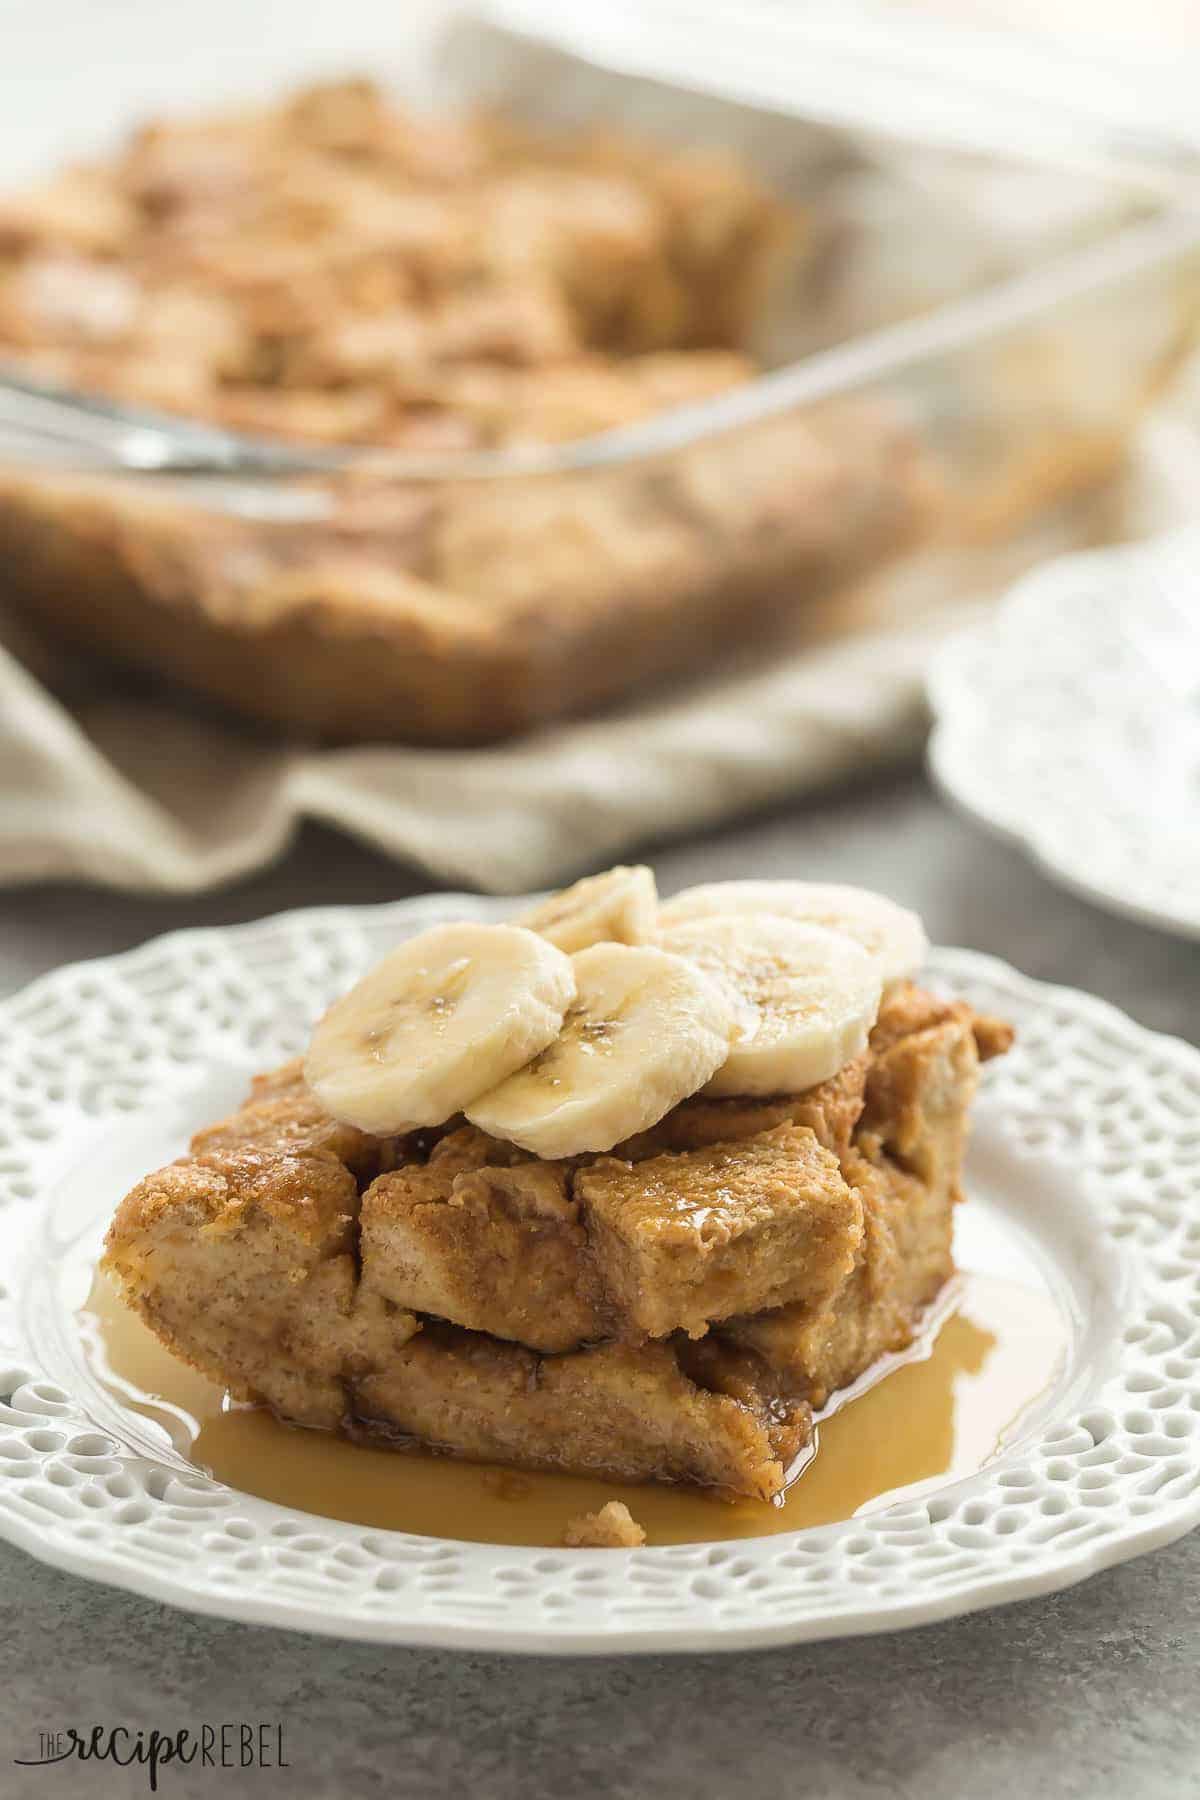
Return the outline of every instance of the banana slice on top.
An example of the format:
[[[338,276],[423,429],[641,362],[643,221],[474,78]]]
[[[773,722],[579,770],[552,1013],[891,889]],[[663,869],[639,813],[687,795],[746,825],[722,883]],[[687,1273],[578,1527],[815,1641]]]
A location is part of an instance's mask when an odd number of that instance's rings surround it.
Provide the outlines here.
[[[585,878],[553,895],[515,922],[538,933],[567,953],[574,953],[601,942],[615,942],[632,945],[646,942],[654,936],[657,916],[657,892],[654,874],[648,866],[618,866],[596,876]]]
[[[736,1010],[737,1030],[730,1054],[704,1090],[713,1095],[757,1096],[800,1092],[831,1077],[863,1050],[877,1015],[882,986],[878,962],[852,938],[799,920],[762,913],[744,913],[691,919],[659,934],[662,948],[689,959],[726,989]]]
[[[884,985],[913,977],[924,963],[929,946],[920,917],[878,893],[848,885],[787,880],[747,880],[709,884],[687,889],[661,905],[658,920],[663,931],[688,921],[721,915],[767,913],[821,926],[853,938],[876,959]]]
[[[558,1037],[526,1066],[465,1108],[469,1120],[490,1134],[513,1142],[545,1159],[557,1159],[588,1151],[603,1151],[657,1122],[674,1106],[703,1087],[727,1057],[734,1025],[732,1006],[724,990],[693,963],[655,947],[599,943],[571,958],[577,993]]]
[[[461,922],[435,927],[401,944],[329,1009],[314,1031],[304,1067],[308,1083],[331,1114],[368,1132],[383,1134],[440,1124],[534,1057],[556,1038],[576,991],[570,958],[536,933],[513,926]]]

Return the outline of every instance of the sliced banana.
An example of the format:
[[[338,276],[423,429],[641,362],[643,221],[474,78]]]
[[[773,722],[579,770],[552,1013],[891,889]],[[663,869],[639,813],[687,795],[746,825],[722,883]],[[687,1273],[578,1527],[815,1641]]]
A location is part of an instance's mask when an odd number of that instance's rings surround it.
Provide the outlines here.
[[[604,1151],[656,1122],[682,1100],[701,1089],[727,1057],[735,1022],[726,992],[694,964],[659,948],[601,943],[585,949],[572,958],[577,993],[558,1038],[521,1070],[466,1107],[467,1118],[491,1135],[506,1139],[546,1159],[557,1159],[588,1151]]]
[[[920,917],[878,893],[848,885],[794,881],[747,880],[710,884],[685,890],[660,906],[659,924],[663,931],[688,921],[714,916],[764,912],[822,926],[853,938],[876,959],[884,986],[916,975],[928,954],[928,943]]]
[[[744,913],[691,919],[659,934],[662,948],[693,961],[728,991],[736,1010],[737,1030],[730,1054],[705,1088],[712,1095],[754,1096],[800,1092],[831,1077],[864,1048],[882,996],[878,962],[851,938],[823,927],[765,913]]]
[[[461,922],[435,927],[403,943],[330,1008],[316,1028],[304,1064],[306,1080],[331,1114],[368,1132],[386,1134],[442,1123],[531,1059],[557,1036],[576,991],[570,958],[537,934],[514,926]]]
[[[657,891],[652,869],[642,866],[618,866],[592,877],[588,877],[555,894],[515,922],[539,933],[566,953],[575,953],[602,941],[634,945],[648,941],[655,934],[657,910]]]

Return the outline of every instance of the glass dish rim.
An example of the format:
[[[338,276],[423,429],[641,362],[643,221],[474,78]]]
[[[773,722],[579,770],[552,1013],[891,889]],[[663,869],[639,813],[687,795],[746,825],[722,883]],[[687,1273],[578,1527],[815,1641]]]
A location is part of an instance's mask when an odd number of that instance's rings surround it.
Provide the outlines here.
[[[762,372],[702,400],[673,405],[627,425],[562,442],[482,450],[415,452],[374,445],[321,445],[231,429],[195,415],[160,411],[35,377],[0,358],[0,464],[44,472],[229,480],[264,485],[354,476],[417,484],[479,483],[575,474],[639,464],[858,391],[924,364],[1005,335],[1065,307],[1179,262],[1200,246],[1200,190],[1181,189],[1169,180],[1171,141],[1165,136],[1138,182],[1117,156],[1090,156],[1088,173],[1149,203],[1150,215],[1109,228],[1094,240],[906,319],[862,332]],[[653,76],[577,42],[562,27],[532,31],[528,19],[542,10],[535,0],[476,0],[474,19],[459,17],[451,27],[483,26],[512,41],[531,43],[610,74],[663,85]],[[1056,155],[986,152],[992,160],[1057,172],[1079,166]],[[906,89],[930,85],[930,72],[915,65],[910,53],[894,71]],[[839,55],[860,61],[864,47],[840,27],[832,35]],[[861,134],[895,148],[895,135],[862,122]],[[953,154],[949,145],[916,136],[908,147]],[[731,104],[754,112],[753,101],[733,98]],[[813,122],[797,109],[794,123]],[[685,78],[678,87],[697,92]]]

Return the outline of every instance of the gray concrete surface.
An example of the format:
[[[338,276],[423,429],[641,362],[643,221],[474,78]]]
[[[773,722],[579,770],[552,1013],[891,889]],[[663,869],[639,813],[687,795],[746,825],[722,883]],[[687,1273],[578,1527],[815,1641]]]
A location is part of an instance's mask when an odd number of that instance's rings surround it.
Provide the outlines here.
[[[0,1796],[109,1799],[148,1791],[144,1771],[97,1764],[19,1769],[12,1759],[37,1755],[37,1733],[98,1722],[165,1729],[241,1720],[282,1723],[288,1769],[164,1770],[158,1791],[174,1800],[287,1792],[303,1800],[335,1795],[496,1800],[745,1800],[803,1795],[819,1800],[986,1800],[1015,1793],[1043,1800],[1171,1800],[1200,1792],[1200,1533],[1061,1595],[901,1635],[730,1658],[569,1661],[384,1650],[198,1619],[54,1572],[0,1546]],[[1200,950],[1112,918],[1051,888],[1019,855],[951,816],[917,776],[883,783],[658,854],[663,888],[737,874],[804,874],[869,882],[920,908],[936,941],[986,949],[1038,975],[1093,989],[1155,1027],[1200,1040]],[[376,857],[329,834],[309,831],[281,866],[226,893],[190,902],[121,898],[61,887],[0,898],[0,992],[61,961],[122,949],[171,926],[242,919],[297,904],[388,899],[417,886]]]

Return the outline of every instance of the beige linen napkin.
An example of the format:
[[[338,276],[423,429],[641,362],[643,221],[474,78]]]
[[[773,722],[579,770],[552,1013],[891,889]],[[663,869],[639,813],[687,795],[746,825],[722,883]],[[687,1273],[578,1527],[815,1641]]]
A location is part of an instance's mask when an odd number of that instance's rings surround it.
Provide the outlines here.
[[[947,627],[944,613],[919,624],[819,646],[769,667],[488,750],[277,747],[236,726],[178,710],[167,700],[92,698],[69,709],[10,652],[0,647],[0,880],[82,879],[122,888],[184,892],[210,887],[259,867],[280,854],[303,816],[343,828],[444,881],[512,892],[555,880],[651,838],[692,830],[916,752],[923,732],[922,671],[930,648]]]

